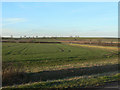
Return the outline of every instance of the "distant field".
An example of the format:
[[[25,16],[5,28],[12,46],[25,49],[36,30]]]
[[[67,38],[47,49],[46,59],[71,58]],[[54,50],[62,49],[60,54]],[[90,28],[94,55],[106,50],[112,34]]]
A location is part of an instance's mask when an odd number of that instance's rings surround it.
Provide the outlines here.
[[[113,74],[112,72],[115,72],[119,69],[117,68],[118,62],[118,55],[119,55],[117,47],[109,47],[107,46],[103,48],[101,48],[101,46],[88,46],[76,44],[63,43],[59,44],[55,43],[2,43],[3,47],[2,53],[3,65],[3,71],[6,72],[15,69],[14,71],[23,69],[24,74],[21,79],[21,77],[19,77],[22,81],[20,81],[17,77],[16,81],[11,82],[16,77],[12,76],[11,76],[13,79],[7,80],[6,78],[4,82],[3,80],[3,85],[6,86],[6,85],[21,84],[32,82],[41,82],[42,84],[42,81],[53,80],[54,84],[55,84],[54,80],[57,80],[62,79],[65,84],[69,87],[69,84],[75,84],[70,87],[74,86],[77,87],[79,83],[75,85],[76,80],[74,81],[73,79],[71,83],[69,82],[64,81],[65,78],[69,78],[88,75],[86,77],[92,76],[90,75],[95,75],[99,74],[101,76],[102,73],[107,73],[111,73],[111,75],[116,75],[116,73]],[[56,87],[61,87],[56,83],[57,86]],[[66,85],[62,84],[62,88],[63,87]],[[50,82],[45,82],[46,84]],[[50,87],[55,87],[51,85]],[[8,81],[12,80],[9,83]],[[104,74],[102,75],[104,78]],[[79,79],[80,81],[81,83],[80,77]],[[43,87],[47,87],[49,86],[45,86]],[[89,81],[88,81],[89,83],[91,82]],[[87,86],[86,84],[85,88]],[[117,80],[119,79],[114,79]]]
[[[40,41],[49,41],[47,42],[52,41],[52,42],[61,41],[91,41],[89,40],[94,41],[110,42],[113,41],[114,42],[118,42],[118,38],[94,38],[90,37],[92,38],[84,37],[47,37],[39,38],[33,37],[35,38],[30,37],[32,38],[27,37],[25,38],[4,38],[1,40],[10,40],[8,41],[13,40],[27,40]]]
[[[119,42],[118,38],[89,38],[75,37],[47,37],[39,38],[33,37],[35,38],[31,37],[30,38],[28,37],[24,38],[4,38],[3,37],[2,42],[7,43],[60,43],[58,44],[63,43],[69,43],[84,44],[94,45],[103,46],[116,46],[114,47],[120,46],[120,42]]]

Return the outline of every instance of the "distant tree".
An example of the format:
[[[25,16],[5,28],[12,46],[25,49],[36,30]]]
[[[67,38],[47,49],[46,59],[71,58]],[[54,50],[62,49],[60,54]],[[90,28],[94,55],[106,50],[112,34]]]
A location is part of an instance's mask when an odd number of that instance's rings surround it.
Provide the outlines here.
[[[13,35],[11,35],[11,38],[13,38]]]
[[[98,40],[98,44],[101,44],[102,40]]]
[[[26,38],[26,35],[23,37]]]
[[[113,43],[113,41],[110,42]]]
[[[43,36],[44,40],[46,37],[47,36]]]
[[[35,37],[38,38],[38,36]]]
[[[113,41],[111,41],[111,46],[113,43]]]
[[[22,38],[22,36],[19,37]]]
[[[91,45],[92,41],[90,38],[90,43]]]
[[[75,41],[78,39],[74,38]]]

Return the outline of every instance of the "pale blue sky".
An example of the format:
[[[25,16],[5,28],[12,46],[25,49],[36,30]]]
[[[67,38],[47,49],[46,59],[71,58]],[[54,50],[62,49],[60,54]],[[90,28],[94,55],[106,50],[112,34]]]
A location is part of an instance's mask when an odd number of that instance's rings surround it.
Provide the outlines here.
[[[118,3],[116,2],[70,2],[22,2],[24,3],[18,2],[4,2],[2,5],[3,32],[3,36],[11,36],[9,35],[18,36],[25,36],[23,35],[32,36],[37,36],[35,35],[42,36],[95,36],[99,37],[100,36],[104,36],[108,37],[115,36],[117,37],[118,31]]]

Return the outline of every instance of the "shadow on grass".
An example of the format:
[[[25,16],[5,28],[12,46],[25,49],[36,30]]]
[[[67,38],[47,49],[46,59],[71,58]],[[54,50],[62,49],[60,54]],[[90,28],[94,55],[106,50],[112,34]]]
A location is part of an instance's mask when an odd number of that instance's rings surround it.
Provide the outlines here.
[[[70,77],[79,76],[87,75],[98,74],[102,73],[107,72],[117,71],[118,69],[118,65],[120,64],[113,64],[115,65],[111,65],[97,66],[89,67],[77,68],[65,69],[61,70],[49,71],[43,71],[35,73],[24,73],[19,76],[15,76],[11,77],[12,79],[10,80],[14,80],[13,82],[8,80],[7,79],[6,77],[6,82],[3,81],[3,86],[17,84],[22,84],[30,82],[44,81],[51,80],[61,79]]]

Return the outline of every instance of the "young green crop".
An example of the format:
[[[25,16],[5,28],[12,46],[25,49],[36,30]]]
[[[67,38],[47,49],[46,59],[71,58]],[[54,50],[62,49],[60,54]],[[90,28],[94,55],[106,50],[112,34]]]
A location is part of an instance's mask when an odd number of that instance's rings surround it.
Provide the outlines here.
[[[117,57],[117,51],[105,50],[106,49],[92,48],[72,46],[63,44],[49,44],[31,43],[3,43],[3,50],[2,54],[3,63],[7,63],[11,62],[15,64],[17,63],[21,63],[25,66],[33,67],[36,66],[40,67],[43,66],[47,66],[62,65],[77,63],[90,62],[97,62],[101,60],[105,60],[110,58],[114,58]]]

